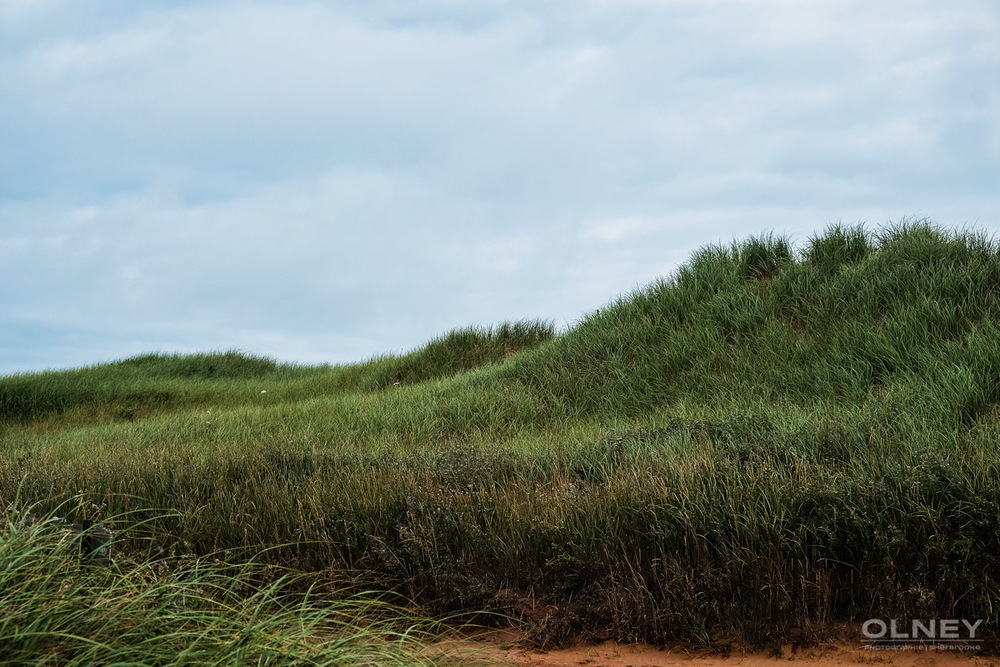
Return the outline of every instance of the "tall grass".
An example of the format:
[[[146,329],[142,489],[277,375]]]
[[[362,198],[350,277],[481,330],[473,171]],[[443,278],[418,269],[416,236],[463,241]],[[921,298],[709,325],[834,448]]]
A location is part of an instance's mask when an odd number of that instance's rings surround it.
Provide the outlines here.
[[[419,640],[431,626],[375,599],[315,600],[303,576],[249,562],[233,565],[205,558],[118,560],[113,567],[102,567],[81,557],[78,535],[52,514],[40,517],[23,510],[6,513],[0,532],[0,659],[6,665],[245,665],[280,665],[433,664]],[[122,548],[131,530],[125,529],[116,546]]]
[[[21,486],[29,499],[52,504],[60,494],[80,494],[113,513],[142,509],[124,493],[176,512],[158,523],[163,548],[196,555],[228,550],[236,562],[249,547],[266,548],[269,561],[330,576],[349,571],[370,587],[395,591],[434,611],[493,610],[521,616],[543,638],[557,639],[587,631],[625,639],[710,642],[727,637],[762,642],[823,632],[837,624],[881,617],[983,618],[992,638],[1000,584],[1000,411],[1000,249],[982,234],[946,231],[920,220],[873,230],[834,225],[799,247],[773,235],[701,249],[672,275],[621,297],[559,336],[541,322],[455,331],[409,354],[340,367],[288,367],[230,354],[234,370],[206,372],[214,357],[151,357],[71,372],[16,376],[0,380],[1,494]],[[123,415],[117,406],[136,389],[168,392],[172,399]]]

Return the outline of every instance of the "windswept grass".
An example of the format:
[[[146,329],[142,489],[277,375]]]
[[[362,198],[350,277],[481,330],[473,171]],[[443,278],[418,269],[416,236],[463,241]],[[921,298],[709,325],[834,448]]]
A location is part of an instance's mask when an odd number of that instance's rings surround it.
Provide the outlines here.
[[[80,557],[79,536],[54,515],[37,517],[28,511],[7,512],[0,528],[0,658],[5,665],[269,665],[428,665],[442,662],[429,659],[419,639],[433,626],[375,599],[320,600],[311,595],[305,576],[250,562],[232,565],[207,558],[120,560],[110,567],[95,565]],[[127,528],[119,537],[115,548],[121,549],[130,536]],[[141,525],[132,530],[142,535]]]
[[[538,321],[454,331],[409,354],[339,367],[288,367],[237,353],[191,357],[151,356],[88,369],[0,378],[0,414],[4,452],[0,462],[0,495],[16,489],[44,504],[77,492],[114,513],[141,509],[126,493],[177,513],[157,523],[163,547],[200,555],[229,549],[235,562],[248,547],[272,548],[262,558],[307,572],[356,573],[368,586],[397,592],[436,612],[491,610],[521,616],[542,638],[558,639],[588,631],[624,639],[707,642],[730,638],[764,643],[820,633],[837,624],[871,618],[983,618],[985,634],[995,638],[1000,585],[1000,251],[993,239],[913,221],[872,231],[859,226],[834,226],[798,247],[774,234],[700,250],[673,274],[604,306],[560,336]],[[122,412],[126,396],[160,391],[171,397]]]

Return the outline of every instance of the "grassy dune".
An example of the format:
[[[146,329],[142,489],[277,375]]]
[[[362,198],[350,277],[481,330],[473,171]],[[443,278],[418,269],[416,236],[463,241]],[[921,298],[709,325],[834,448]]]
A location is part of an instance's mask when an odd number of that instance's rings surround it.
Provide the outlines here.
[[[526,322],[454,331],[409,354],[343,366],[301,367],[233,352],[190,356],[148,355],[90,368],[0,378],[0,499],[20,496],[46,509],[68,496],[84,497],[90,520],[127,513],[150,521],[150,549],[194,556],[226,551],[229,563],[256,559],[311,573],[342,587],[393,591],[435,613],[493,611],[519,616],[541,639],[593,633],[625,640],[773,642],[818,634],[872,617],[985,619],[980,635],[995,641],[1000,585],[1000,250],[990,238],[912,222],[876,230],[835,225],[797,248],[778,236],[701,249],[672,276],[617,299],[558,336],[546,322]]]

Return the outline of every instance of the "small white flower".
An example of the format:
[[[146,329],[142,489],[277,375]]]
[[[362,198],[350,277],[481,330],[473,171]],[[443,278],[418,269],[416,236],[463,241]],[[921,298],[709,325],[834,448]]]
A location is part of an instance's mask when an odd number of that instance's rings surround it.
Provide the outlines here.
[[[261,393],[261,394],[265,394],[267,393],[266,390],[262,390]]]

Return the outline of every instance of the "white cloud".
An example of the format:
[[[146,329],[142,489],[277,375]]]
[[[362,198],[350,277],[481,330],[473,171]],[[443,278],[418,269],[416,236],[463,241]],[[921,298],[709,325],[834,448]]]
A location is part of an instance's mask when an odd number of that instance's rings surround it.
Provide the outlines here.
[[[96,70],[133,63],[137,59],[151,56],[168,41],[170,34],[166,29],[148,29],[144,28],[121,32],[86,40],[66,40],[49,45],[29,54],[26,59],[26,69],[45,78],[59,79],[68,76],[83,76],[91,74]]]
[[[633,217],[608,220],[592,223],[587,226],[583,234],[584,239],[600,241],[610,243],[616,243],[628,237],[633,237],[651,232],[662,227],[662,223],[652,218]]]
[[[0,20],[11,21],[15,20],[52,3],[47,0],[0,0]]]
[[[973,220],[997,228],[1000,200],[991,177],[1000,167],[1000,14],[991,0],[969,0],[943,10],[938,2],[724,0],[579,2],[380,0],[363,3],[199,2],[137,3],[0,1],[0,281],[23,286],[0,296],[1,326],[76,332],[102,350],[148,344],[214,348],[235,340],[272,349],[283,346],[312,361],[329,346],[367,339],[402,349],[462,323],[547,315],[568,320],[676,265],[695,246],[770,229],[804,234],[834,220],[879,222],[917,212],[957,225]],[[52,332],[51,345],[88,361],[86,344]],[[27,348],[45,336],[24,334]]]

